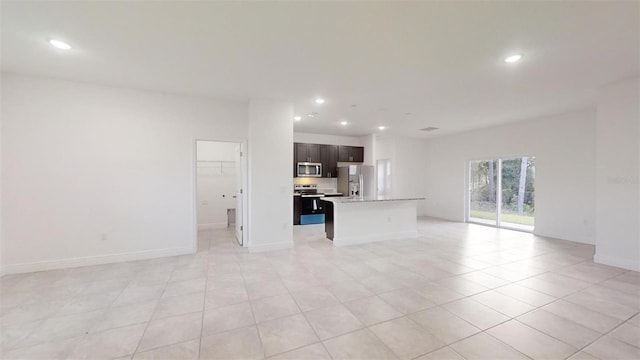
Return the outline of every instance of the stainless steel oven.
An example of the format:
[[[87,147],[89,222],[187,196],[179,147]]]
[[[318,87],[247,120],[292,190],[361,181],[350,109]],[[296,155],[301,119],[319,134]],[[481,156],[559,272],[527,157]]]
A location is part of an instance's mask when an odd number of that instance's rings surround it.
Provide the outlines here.
[[[313,224],[321,224],[325,222],[324,205],[321,199],[324,194],[318,194],[316,184],[294,184],[295,193],[300,194],[300,208],[299,223],[300,225]]]
[[[322,194],[312,195],[314,194],[302,194],[301,197],[301,215],[323,214],[324,210],[322,204],[320,200],[323,196]]]
[[[322,177],[322,163],[298,162],[297,165],[297,177]]]

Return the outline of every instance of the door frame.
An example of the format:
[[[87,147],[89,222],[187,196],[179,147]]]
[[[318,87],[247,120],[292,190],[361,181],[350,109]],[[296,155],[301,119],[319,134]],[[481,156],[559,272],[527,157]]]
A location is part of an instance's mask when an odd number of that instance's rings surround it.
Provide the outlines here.
[[[242,198],[242,224],[243,228],[242,235],[242,247],[248,247],[250,241],[248,235],[248,229],[250,225],[248,223],[248,195],[249,191],[248,186],[248,161],[247,140],[242,138],[234,138],[222,137],[218,138],[193,138],[192,143],[192,169],[191,173],[192,179],[191,183],[192,189],[192,204],[193,226],[193,253],[197,252],[198,233],[197,222],[197,141],[223,142],[240,144],[243,155],[241,159],[240,169],[242,176],[243,197]]]
[[[520,154],[499,156],[490,156],[466,159],[466,169],[464,199],[464,216],[465,222],[475,224],[530,233],[535,233],[535,224],[532,230],[529,230],[516,227],[504,226],[501,221],[502,205],[502,160],[510,160],[525,157],[536,157],[536,155],[532,153],[528,153],[524,154]],[[471,172],[471,163],[479,161],[496,161],[497,172],[496,177],[496,219],[495,224],[490,224],[482,222],[478,222],[471,220],[470,211],[471,213],[470,194]]]

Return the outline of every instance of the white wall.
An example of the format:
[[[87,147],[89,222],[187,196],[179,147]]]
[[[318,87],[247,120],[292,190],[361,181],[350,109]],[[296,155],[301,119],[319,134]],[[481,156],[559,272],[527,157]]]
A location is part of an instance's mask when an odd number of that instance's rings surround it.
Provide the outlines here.
[[[423,159],[426,152],[426,144],[424,140],[402,137],[385,137],[375,139],[375,161],[383,159],[390,159],[391,165],[391,193],[393,196],[426,197],[428,190],[426,186],[425,179],[426,170]],[[428,203],[428,198],[427,201],[419,201],[417,207],[417,212],[418,216],[426,216],[426,207]]]
[[[241,165],[235,163],[236,159],[235,150],[239,143],[211,141],[197,141],[196,149],[197,165],[197,221],[199,229],[226,228],[228,221],[227,209],[236,209],[236,201],[235,197],[237,185],[237,170]]]
[[[293,159],[293,107],[291,103],[260,99],[251,101],[249,108],[249,144],[248,148],[249,170],[248,180],[250,189],[248,206],[249,214],[249,250],[268,250],[289,247],[293,246],[293,208],[292,197],[293,189],[291,172]]]
[[[640,179],[640,111],[639,107],[640,91],[639,79],[635,78],[603,87],[599,92],[597,116],[597,190],[596,194],[597,216],[596,252],[594,260],[601,263],[640,271]]]
[[[360,137],[361,144],[365,148],[364,159],[364,165],[370,165],[375,166],[376,164],[375,154],[376,150],[376,137],[375,133],[370,135]]]
[[[234,142],[216,141],[211,141],[206,140],[202,141],[197,141],[196,147],[197,153],[197,161],[235,161],[236,156],[235,151],[238,144]]]
[[[195,138],[243,140],[246,136],[248,108],[243,104],[62,81],[2,73],[2,204],[4,235],[3,269],[7,272],[14,272],[187,253],[192,251],[195,244]]]
[[[536,156],[535,233],[546,236],[591,244],[595,244],[595,146],[596,114],[592,109],[572,113],[528,120],[512,124],[432,139],[426,142],[425,173],[425,188],[427,192],[426,211],[427,215],[455,221],[465,221],[466,165],[467,160],[514,155],[532,155]]]
[[[321,144],[336,145],[359,146],[363,146],[360,137],[345,136],[333,135],[319,134],[305,133],[295,132],[293,136],[293,142],[306,143]],[[366,155],[366,148],[365,153]]]

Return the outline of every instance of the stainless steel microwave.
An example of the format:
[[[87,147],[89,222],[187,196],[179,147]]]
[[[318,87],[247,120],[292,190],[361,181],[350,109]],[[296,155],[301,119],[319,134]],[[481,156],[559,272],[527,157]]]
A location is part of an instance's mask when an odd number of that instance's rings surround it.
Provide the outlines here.
[[[322,177],[322,163],[298,162],[297,165],[297,177]]]

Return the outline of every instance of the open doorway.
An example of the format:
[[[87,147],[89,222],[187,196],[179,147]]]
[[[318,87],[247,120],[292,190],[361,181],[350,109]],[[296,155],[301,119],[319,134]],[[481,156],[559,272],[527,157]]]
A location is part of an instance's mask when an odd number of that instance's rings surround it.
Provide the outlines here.
[[[535,224],[535,156],[520,156],[468,161],[468,186],[467,221],[482,224],[526,231],[533,231]]]
[[[196,215],[198,232],[209,231],[215,231],[224,237],[234,238],[241,247],[245,242],[243,219],[244,215],[243,156],[242,143],[220,141],[196,140]],[[202,244],[198,243],[199,251]]]

